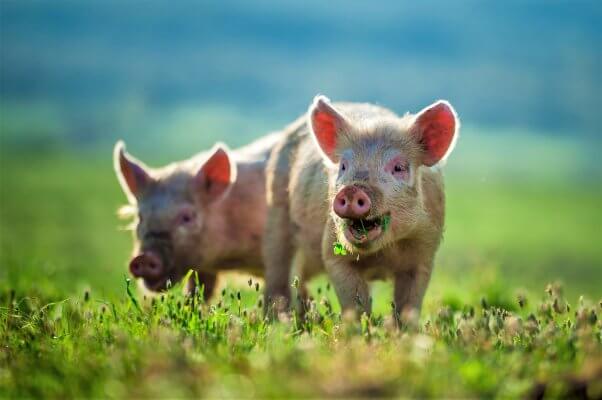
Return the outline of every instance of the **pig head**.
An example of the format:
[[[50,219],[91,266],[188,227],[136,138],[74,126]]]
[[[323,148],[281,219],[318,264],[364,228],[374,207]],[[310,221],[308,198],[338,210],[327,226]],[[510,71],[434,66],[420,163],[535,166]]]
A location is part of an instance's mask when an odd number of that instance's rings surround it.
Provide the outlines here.
[[[443,179],[439,166],[452,151],[458,135],[459,122],[452,106],[447,101],[438,101],[415,114],[398,115],[384,107],[363,103],[332,103],[323,96],[317,96],[312,103],[306,117],[289,127],[272,153],[267,170],[269,211],[264,247],[266,271],[266,311],[274,311],[274,316],[291,303],[289,281],[293,268],[303,281],[324,268],[328,273],[343,309],[370,313],[371,309],[368,282],[373,279],[393,278],[394,282],[394,298],[396,309],[418,312],[434,265],[434,258],[442,237],[444,221],[444,202]]]
[[[359,120],[353,120],[337,110],[324,96],[318,96],[309,110],[309,122],[315,140],[330,168],[329,185],[332,218],[336,227],[337,239],[352,251],[358,253],[372,253],[400,240],[415,234],[416,230],[435,224],[438,231],[442,228],[443,199],[441,191],[428,192],[432,183],[423,181],[439,178],[426,169],[444,161],[451,151],[457,138],[458,121],[452,106],[445,101],[438,101],[416,114],[402,117],[381,115],[376,118],[367,116]]]
[[[215,262],[216,255],[211,250],[213,243],[208,242],[209,237],[214,241],[228,240],[219,232],[207,232],[211,227],[211,213],[222,212],[223,202],[236,179],[237,168],[226,145],[217,144],[208,152],[202,154],[194,160],[172,164],[161,169],[151,169],[127,153],[123,142],[117,142],[114,151],[114,165],[118,180],[129,201],[129,208],[134,219],[134,254],[129,264],[129,271],[133,276],[142,280],[147,289],[158,291],[165,289],[170,281],[174,285],[192,268],[201,271],[206,291],[210,292],[215,280],[212,271],[201,268],[209,262]]]

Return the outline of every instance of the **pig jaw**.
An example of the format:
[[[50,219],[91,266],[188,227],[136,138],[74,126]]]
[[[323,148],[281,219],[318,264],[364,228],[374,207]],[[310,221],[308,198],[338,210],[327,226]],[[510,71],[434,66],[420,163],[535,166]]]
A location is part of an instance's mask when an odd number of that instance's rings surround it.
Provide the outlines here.
[[[338,242],[344,244],[350,252],[364,253],[368,254],[379,250],[386,244],[386,232],[390,227],[390,213],[385,213],[379,216],[360,219],[353,219],[341,218],[333,213],[332,217],[336,227],[337,237]]]
[[[175,259],[173,264],[167,266],[167,272],[162,276],[155,278],[140,278],[141,283],[143,284],[144,288],[152,292],[161,292],[165,291],[180,281],[190,269],[197,269],[194,267],[202,265],[202,261],[199,256],[198,262],[179,262]]]

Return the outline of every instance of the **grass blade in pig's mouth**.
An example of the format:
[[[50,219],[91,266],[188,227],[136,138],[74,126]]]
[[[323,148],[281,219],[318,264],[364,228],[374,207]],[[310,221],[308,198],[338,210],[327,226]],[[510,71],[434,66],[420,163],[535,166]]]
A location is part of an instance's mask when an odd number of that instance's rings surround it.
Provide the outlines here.
[[[380,216],[360,219],[344,219],[345,226],[344,233],[347,239],[354,244],[363,244],[377,239],[388,227],[390,219],[390,215],[388,213]]]

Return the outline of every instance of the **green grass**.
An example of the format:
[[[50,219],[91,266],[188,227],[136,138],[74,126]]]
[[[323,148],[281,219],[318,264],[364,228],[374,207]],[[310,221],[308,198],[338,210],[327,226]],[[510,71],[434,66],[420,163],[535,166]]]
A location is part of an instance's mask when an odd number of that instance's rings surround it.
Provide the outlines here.
[[[391,316],[391,285],[383,283],[374,284],[374,317],[357,322],[339,316],[336,299],[323,276],[310,285],[315,300],[307,321],[293,316],[269,325],[262,320],[259,304],[263,292],[247,285],[248,277],[227,276],[215,298],[205,305],[197,298],[184,298],[177,289],[154,301],[138,292],[126,293],[126,263],[131,247],[130,233],[122,230],[114,212],[125,200],[114,178],[108,145],[101,157],[97,154],[0,152],[0,397],[255,397],[347,397],[516,397],[543,391],[550,397],[587,390],[592,397],[601,395],[602,351],[601,339],[602,247],[599,243],[599,228],[602,224],[602,188],[570,179],[512,179],[506,176],[479,180],[450,168],[447,184],[447,228],[420,322],[398,331]],[[554,288],[544,293],[548,282],[563,281],[564,295]],[[527,299],[521,309],[518,299]]]
[[[554,288],[540,303],[520,309],[516,300],[512,312],[490,306],[485,300],[479,304],[466,304],[459,310],[444,306],[426,316],[422,324],[398,329],[392,316],[355,319],[341,316],[328,307],[328,288],[312,304],[305,320],[292,315],[272,324],[262,320],[258,292],[248,289],[225,289],[213,305],[204,304],[199,295],[186,298],[177,291],[155,299],[136,300],[131,294],[111,303],[88,293],[51,303],[36,297],[21,297],[5,292],[1,295],[0,332],[3,347],[0,356],[0,395],[7,398],[24,397],[211,397],[366,397],[370,396],[451,397],[516,397],[543,393],[549,397],[587,394],[593,398],[602,394],[599,377],[602,370],[601,305],[586,302],[575,305],[568,311],[560,291]]]

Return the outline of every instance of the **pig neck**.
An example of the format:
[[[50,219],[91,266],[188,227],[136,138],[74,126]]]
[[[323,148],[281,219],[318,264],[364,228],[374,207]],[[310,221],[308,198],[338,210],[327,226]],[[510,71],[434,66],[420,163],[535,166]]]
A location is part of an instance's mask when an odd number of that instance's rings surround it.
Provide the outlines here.
[[[250,258],[259,256],[261,247],[259,241],[262,234],[265,217],[265,192],[263,179],[265,166],[263,162],[241,162],[238,166],[237,178],[226,197],[209,210],[206,219],[206,233],[212,236],[205,239],[204,243],[210,243],[210,251],[213,256],[211,261],[216,264],[224,260],[244,263],[248,263]]]

